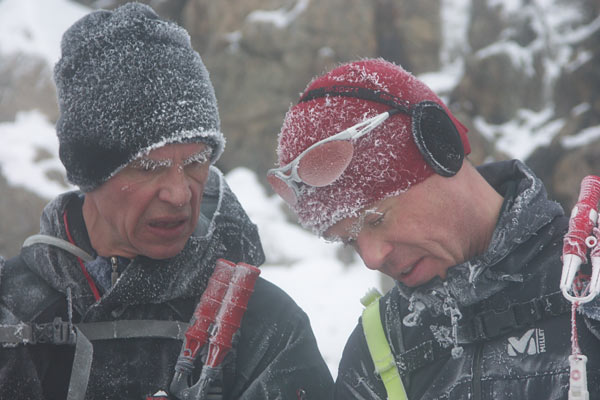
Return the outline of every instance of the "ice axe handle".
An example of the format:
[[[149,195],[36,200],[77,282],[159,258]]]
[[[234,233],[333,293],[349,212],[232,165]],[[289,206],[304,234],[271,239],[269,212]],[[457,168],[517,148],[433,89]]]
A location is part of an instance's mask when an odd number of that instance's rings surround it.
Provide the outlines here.
[[[582,180],[578,200],[571,213],[568,231],[563,240],[563,267],[560,284],[560,287],[565,297],[571,301],[576,301],[583,302],[592,300],[587,298],[578,298],[569,294],[578,271],[581,265],[587,263],[587,257],[588,247],[596,248],[598,245],[598,238],[592,234],[597,234],[596,226],[598,218],[598,203],[600,200],[600,177],[592,175],[588,175]],[[598,282],[597,276],[595,281]],[[595,272],[600,273],[600,270]]]

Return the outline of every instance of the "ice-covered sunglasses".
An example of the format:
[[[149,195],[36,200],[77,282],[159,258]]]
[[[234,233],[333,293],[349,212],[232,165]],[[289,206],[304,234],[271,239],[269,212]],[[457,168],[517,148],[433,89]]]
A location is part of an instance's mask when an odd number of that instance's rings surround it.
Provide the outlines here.
[[[415,142],[426,160],[437,173],[446,176],[454,175],[462,163],[464,152],[458,131],[446,112],[439,104],[432,101],[424,101],[414,105],[409,105],[389,93],[362,88],[342,86],[318,89],[309,92],[299,101],[302,102],[325,96],[340,96],[360,98],[390,105],[391,109],[360,122],[334,135],[312,144],[287,165],[268,170],[267,178],[274,191],[290,204],[295,206],[300,193],[299,182],[314,187],[323,187],[332,183],[342,175],[350,163],[354,153],[353,141],[367,134],[380,125],[394,114],[403,113],[411,117],[412,131]]]

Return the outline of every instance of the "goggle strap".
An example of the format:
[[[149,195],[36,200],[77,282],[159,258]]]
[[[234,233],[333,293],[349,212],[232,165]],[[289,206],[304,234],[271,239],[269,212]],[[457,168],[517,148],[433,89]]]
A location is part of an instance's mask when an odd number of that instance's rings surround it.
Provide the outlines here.
[[[409,113],[409,106],[405,100],[381,90],[376,90],[360,87],[340,85],[336,85],[329,87],[324,87],[311,90],[306,93],[299,101],[299,103],[308,101],[319,98],[323,98],[328,96],[343,97],[348,97],[371,101],[386,105],[394,109],[397,109],[406,113]]]

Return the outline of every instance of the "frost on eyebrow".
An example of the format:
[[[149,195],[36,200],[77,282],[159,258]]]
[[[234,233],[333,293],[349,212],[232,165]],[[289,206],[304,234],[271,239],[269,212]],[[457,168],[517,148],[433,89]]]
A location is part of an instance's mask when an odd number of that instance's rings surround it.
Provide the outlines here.
[[[385,213],[378,211],[377,207],[373,207],[365,210],[359,213],[358,218],[350,226],[347,232],[347,237],[343,237],[338,235],[322,236],[325,241],[331,243],[340,242],[347,243],[353,241],[357,239],[364,226],[366,218],[371,215],[383,216]]]
[[[209,161],[213,151],[212,148],[208,147],[201,151],[195,154],[194,154],[183,161],[183,165],[184,167],[188,165],[196,162],[201,164],[205,163]]]
[[[360,213],[358,219],[352,225],[349,231],[349,234],[352,239],[356,240],[356,239],[362,230],[364,226],[366,218],[371,215],[383,216],[383,213],[377,210],[377,207],[372,207],[374,208],[367,209]]]
[[[147,171],[153,171],[160,168],[169,168],[173,164],[172,160],[168,159],[162,160],[156,160],[145,158],[140,158],[131,162],[130,165],[132,168]]]
[[[170,168],[173,164],[173,160],[169,159],[165,159],[157,160],[141,157],[131,162],[129,166],[136,169],[147,171],[154,171],[158,169],[165,168]],[[202,164],[209,161],[212,154],[212,148],[206,148],[199,152],[194,154],[187,158],[182,162],[182,166],[184,167],[190,164],[197,162]]]

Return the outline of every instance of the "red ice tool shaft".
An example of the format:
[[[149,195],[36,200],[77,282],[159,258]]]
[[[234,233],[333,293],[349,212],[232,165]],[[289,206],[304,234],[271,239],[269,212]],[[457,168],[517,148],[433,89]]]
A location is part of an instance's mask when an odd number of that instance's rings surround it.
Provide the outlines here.
[[[218,259],[215,266],[215,269],[210,279],[198,305],[193,315],[193,322],[186,331],[185,336],[186,337],[183,353],[184,356],[195,359],[198,350],[208,342],[210,328],[214,323],[234,273],[235,265],[233,262],[223,259]]]
[[[207,394],[211,383],[219,373],[221,363],[232,346],[233,336],[239,328],[250,297],[254,289],[254,285],[260,273],[259,269],[249,264],[241,263],[236,265],[226,260],[219,259],[210,280],[192,319],[192,323],[185,334],[185,342],[175,368],[175,374],[170,386],[170,392],[178,398],[184,400],[198,400],[207,398]],[[192,383],[192,375],[194,367],[194,361],[197,351],[208,342],[207,357],[197,382]]]
[[[259,269],[251,265],[244,263],[238,263],[235,269],[228,289],[223,299],[223,304],[216,317],[215,322],[216,333],[210,338],[207,359],[205,365],[207,367],[217,367],[223,360],[225,356],[232,346],[233,336],[241,325],[242,318],[247,308],[248,302],[253,292],[255,283],[260,273]]]
[[[592,236],[598,220],[598,203],[600,200],[600,177],[591,175],[585,177],[582,181],[578,200],[571,213],[568,231],[564,238],[563,245],[563,268],[561,278],[560,287],[564,294],[568,299],[573,301],[574,297],[568,294],[572,287],[573,282],[581,264],[587,263],[587,251],[588,247],[593,248],[592,253],[594,255],[598,254],[597,237]]]
[[[224,259],[218,259],[212,274],[191,319],[190,325],[186,331],[183,345],[175,367],[175,373],[170,385],[170,392],[178,398],[185,400],[195,399],[196,391],[200,391],[200,385],[196,388],[192,387],[191,377],[193,372],[195,359],[199,349],[205,346],[212,331],[218,311],[221,307],[235,269],[235,264]]]

